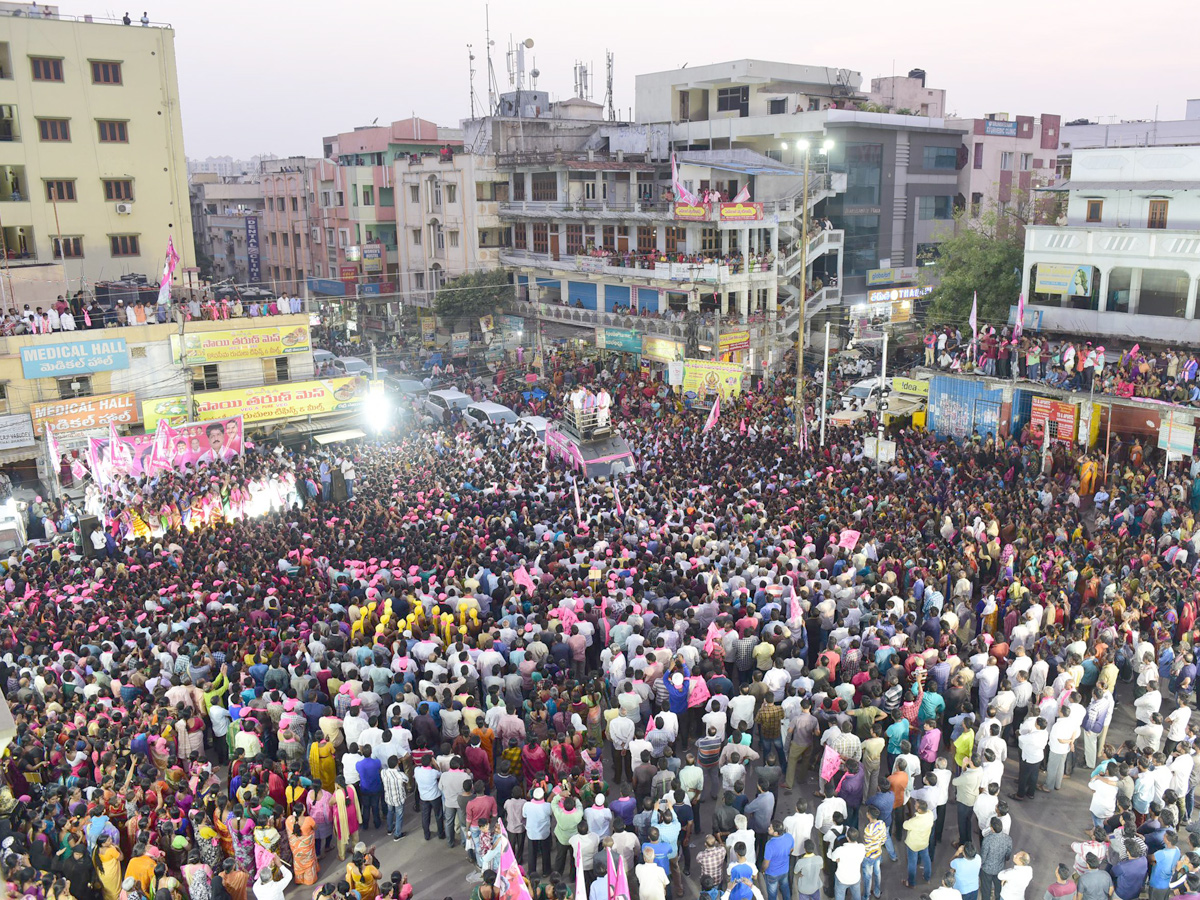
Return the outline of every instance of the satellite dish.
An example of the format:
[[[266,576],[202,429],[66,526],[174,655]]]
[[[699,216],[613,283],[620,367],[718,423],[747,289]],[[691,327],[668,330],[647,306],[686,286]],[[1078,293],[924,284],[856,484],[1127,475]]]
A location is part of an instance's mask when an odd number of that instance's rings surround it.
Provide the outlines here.
[[[534,46],[534,42],[532,38],[528,38],[523,42],[526,49],[530,49]]]
[[[533,79],[537,79],[540,75],[540,70],[535,67],[532,69],[530,74]]]

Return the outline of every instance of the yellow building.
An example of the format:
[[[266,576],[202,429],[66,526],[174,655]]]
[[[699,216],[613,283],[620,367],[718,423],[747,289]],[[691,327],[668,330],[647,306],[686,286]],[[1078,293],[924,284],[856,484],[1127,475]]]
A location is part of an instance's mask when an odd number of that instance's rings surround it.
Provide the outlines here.
[[[152,283],[161,276],[169,234],[181,258],[181,267],[192,265],[193,244],[173,31],[170,27],[60,15],[55,7],[38,6],[39,15],[31,16],[28,4],[0,3],[0,251],[0,266],[29,266],[63,260],[70,290],[131,273],[145,274]]]

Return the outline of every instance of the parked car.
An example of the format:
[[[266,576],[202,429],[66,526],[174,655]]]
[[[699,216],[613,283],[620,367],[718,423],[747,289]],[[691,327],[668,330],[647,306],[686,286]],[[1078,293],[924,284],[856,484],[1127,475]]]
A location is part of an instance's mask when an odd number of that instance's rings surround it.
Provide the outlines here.
[[[861,410],[869,401],[878,401],[881,390],[882,382],[879,375],[858,381],[841,395],[841,408],[847,410]]]
[[[358,376],[371,377],[372,373],[372,368],[370,364],[358,357],[347,356],[337,358],[337,362],[347,375]],[[384,367],[376,365],[375,370],[380,377],[389,373]]]
[[[477,403],[470,403],[465,409],[463,415],[467,422],[475,427],[503,425],[515,425],[518,421],[518,416],[514,411],[507,407],[497,403],[485,401]]]
[[[532,434],[536,437],[539,442],[545,442],[545,437],[547,429],[549,425],[549,420],[542,416],[526,414],[519,417],[516,426],[517,430],[521,432]]]
[[[453,389],[430,391],[424,401],[424,409],[427,415],[440,423],[448,422],[451,410],[463,410],[473,402],[470,396]]]

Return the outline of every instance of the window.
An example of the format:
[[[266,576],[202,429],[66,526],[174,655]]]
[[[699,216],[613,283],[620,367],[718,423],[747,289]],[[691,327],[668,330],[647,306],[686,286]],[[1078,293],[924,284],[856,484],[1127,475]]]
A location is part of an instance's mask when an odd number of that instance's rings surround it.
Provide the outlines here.
[[[615,251],[616,246],[615,237],[615,227],[610,225],[606,225],[602,227],[602,246],[606,249]]]
[[[103,185],[104,187],[105,199],[111,201],[130,201],[133,199],[132,192],[132,180],[124,179],[117,179],[115,180],[104,180]]]
[[[203,391],[218,390],[220,386],[217,364],[207,364],[202,366],[191,366],[193,385],[193,391]]]
[[[548,223],[534,223],[532,227],[533,229],[533,252],[544,254],[548,252],[549,243],[548,240]]]
[[[572,255],[581,253],[583,249],[583,226],[579,224],[568,224],[566,227],[566,253]]]
[[[1001,155],[1000,169],[1005,170],[1011,170],[1013,167],[1013,159],[1014,153],[1002,150]]]
[[[420,190],[419,185],[409,185],[410,195],[410,202],[415,203],[420,203]]]
[[[773,99],[769,101],[769,114],[773,115],[784,114],[787,112],[787,99]]]
[[[649,254],[655,252],[657,248],[657,229],[652,226],[637,226],[637,248],[639,253]]]
[[[114,62],[92,61],[91,64],[93,84],[114,85],[120,85],[122,82],[120,62]]]
[[[278,234],[275,232],[270,232],[269,235],[269,239],[270,245],[274,247],[278,245]]]
[[[111,253],[113,257],[131,257],[140,255],[139,240],[138,235],[111,235],[110,239]]]
[[[32,80],[42,82],[64,82],[61,59],[41,57],[31,57]]]
[[[420,229],[415,228],[411,230],[413,246],[421,246],[422,242],[422,233]]]
[[[665,249],[669,252],[684,252],[686,245],[686,228],[682,226],[667,226],[665,233]]]
[[[418,272],[419,273],[414,273],[413,278],[414,289],[419,290],[424,290],[425,286],[425,278],[424,273]]]
[[[294,196],[290,198],[291,206],[291,211],[296,212],[298,211],[298,198]]]
[[[718,230],[714,228],[703,228],[701,231],[701,252],[718,252],[720,245]]]
[[[52,240],[55,259],[75,259],[83,257],[82,239],[81,236],[55,236]]]
[[[289,233],[283,231],[282,236],[282,243],[284,247],[289,247]]]
[[[100,143],[128,143],[127,125],[126,121],[108,120],[98,120],[99,136]]]
[[[432,200],[432,208],[440,208],[443,204],[443,191],[441,183],[435,181],[431,183],[433,187]]]
[[[1147,228],[1152,229],[1165,229],[1167,226],[1167,220],[1168,200],[1151,200],[1149,203],[1149,211]]]
[[[326,245],[333,247],[336,239],[335,234],[335,229],[331,228],[325,228]],[[419,245],[420,241],[419,237],[420,233],[418,229],[417,234],[417,239],[413,242]]]
[[[459,248],[460,234],[458,230],[453,230],[448,232],[448,236],[449,246],[452,248]]]
[[[0,384],[0,413],[8,413],[7,398],[7,390],[6,385]]]
[[[1021,153],[1019,159],[1021,171],[1030,171],[1032,166],[1032,153]]]
[[[70,140],[69,125],[69,119],[50,119],[38,118],[38,123],[40,139],[45,142],[64,142]]]
[[[432,241],[438,250],[445,250],[445,233],[440,225],[430,225]]]
[[[526,250],[528,247],[527,228],[525,223],[515,223],[513,230],[513,249]]]
[[[531,188],[533,201],[557,201],[557,174],[553,172],[533,173]]]
[[[362,189],[362,205],[367,206],[374,206],[374,187],[369,185],[364,185]]]
[[[276,203],[276,209],[279,211],[285,211],[285,197],[275,197]],[[269,199],[267,202],[268,206],[270,202]]]
[[[638,187],[638,197],[639,201],[650,202],[654,201],[655,183],[651,183],[639,182]]]
[[[923,148],[923,165],[924,169],[955,170],[957,162],[957,149],[953,147],[928,146]]]
[[[722,88],[718,90],[717,111],[738,111],[745,115],[748,111],[748,87],[742,87]]]
[[[76,397],[89,396],[93,394],[90,376],[75,376],[56,379],[60,398],[65,399]]]
[[[1098,223],[1102,221],[1103,200],[1088,200],[1087,205],[1086,222],[1091,223]]]
[[[584,189],[584,196],[585,200],[597,200],[597,183],[594,181],[583,181]],[[600,190],[599,195],[601,199],[607,200],[607,181],[600,181]]]
[[[514,173],[512,180],[512,195],[514,201],[525,201],[525,177],[524,173]]]
[[[451,184],[447,184],[445,187],[445,197],[446,203],[452,204],[457,202],[457,185]]]
[[[289,361],[287,357],[275,357],[261,360],[264,384],[282,383],[290,380]],[[290,281],[290,271],[287,277]]]
[[[973,169],[980,170],[983,168],[984,160],[984,144],[980,142],[974,144],[973,161]]]
[[[75,201],[76,197],[75,192],[75,180],[45,180],[47,201]]]
[[[940,220],[951,219],[953,215],[953,197],[946,195],[941,196],[924,196],[919,198],[919,220]]]
[[[970,218],[979,218],[981,214],[983,195],[981,192],[973,192],[971,196],[971,204],[969,214]]]

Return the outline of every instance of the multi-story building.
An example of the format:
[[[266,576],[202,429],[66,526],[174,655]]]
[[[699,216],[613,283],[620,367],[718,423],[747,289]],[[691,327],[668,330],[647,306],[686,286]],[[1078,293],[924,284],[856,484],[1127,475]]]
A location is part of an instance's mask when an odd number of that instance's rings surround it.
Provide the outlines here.
[[[267,156],[255,156],[247,160],[236,159],[228,155],[216,157],[207,157],[203,160],[195,159],[188,159],[187,164],[189,177],[200,174],[212,174],[224,177],[231,177],[252,175],[259,171],[261,162],[266,159],[274,158]]]
[[[11,15],[24,4],[0,3],[5,28],[0,35],[0,249],[11,267],[63,259],[70,288],[135,272],[155,279],[162,268],[169,236],[183,259],[179,272],[192,264],[193,245],[173,30],[165,26],[127,27],[119,21],[60,15],[52,5],[48,16]]]
[[[1200,344],[1200,320],[1197,316],[1197,296],[1200,280],[1200,167],[1200,146],[1073,150],[1072,177],[1048,189],[1066,195],[1065,225],[1029,227],[1026,231],[1022,289],[1027,299],[1027,326],[1048,331],[1105,336],[1129,341]]]
[[[263,267],[263,246],[266,241],[263,231],[265,201],[255,177],[232,176],[226,177],[210,174],[194,175],[190,188],[193,233],[195,237],[196,258],[203,274],[215,282],[230,279],[237,285],[270,285],[270,277]]]
[[[1038,117],[1019,115],[1012,119],[1007,113],[996,113],[973,119],[947,119],[947,125],[965,130],[966,154],[953,157],[947,152],[939,161],[945,169],[956,168],[959,173],[959,192],[965,200],[967,221],[977,221],[988,209],[1020,207],[1027,218],[1036,220],[1035,190],[1054,181],[1055,164],[1061,135],[1061,115],[1043,113]]]
[[[806,306],[807,319],[838,303],[864,313],[877,303],[895,316],[911,314],[911,296],[895,299],[883,288],[894,282],[888,276],[935,254],[936,244],[946,236],[958,199],[958,168],[943,168],[944,160],[960,152],[962,132],[939,117],[865,112],[860,74],[849,70],[752,60],[736,61],[637,76],[635,119],[641,123],[662,123],[676,149],[751,150],[803,170],[806,164],[822,189],[810,193],[808,205],[814,217],[829,218],[837,235],[812,236],[804,283],[826,282],[820,298]],[[798,204],[780,219],[781,242],[792,247],[797,242],[804,204]],[[797,275],[798,254],[786,258],[778,274],[789,283]],[[819,275],[842,274],[834,286]]]
[[[916,115],[934,118],[944,117],[946,113],[946,90],[926,87],[926,72],[922,69],[913,69],[905,76],[893,76],[873,78],[867,97],[868,102],[882,108],[885,112]]]
[[[305,291],[307,275],[313,270],[311,243],[320,228],[314,228],[310,215],[310,202],[314,195],[313,177],[318,161],[304,156],[260,160],[258,172],[258,184],[264,204],[262,222],[261,249],[264,280],[269,279],[278,291],[299,295]]]

